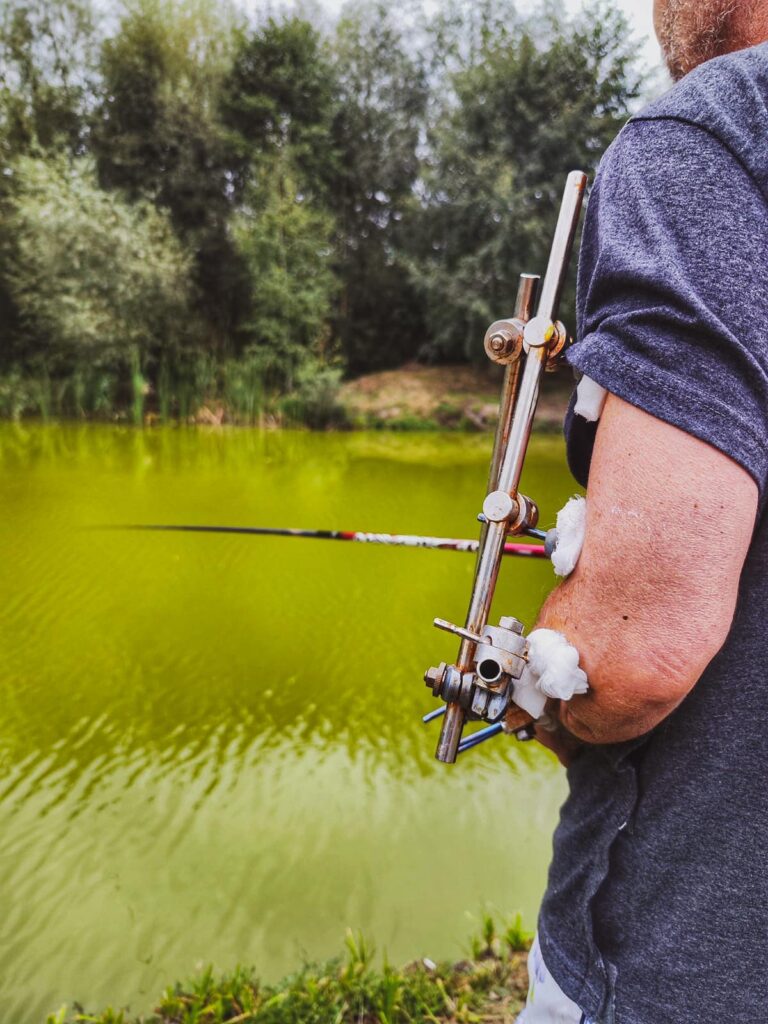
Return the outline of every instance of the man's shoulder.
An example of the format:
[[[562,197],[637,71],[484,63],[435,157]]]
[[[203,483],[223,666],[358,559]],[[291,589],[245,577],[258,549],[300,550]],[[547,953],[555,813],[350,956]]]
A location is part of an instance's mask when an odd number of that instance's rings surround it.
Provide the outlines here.
[[[768,187],[768,41],[757,46],[727,54],[704,63],[686,76],[668,91],[631,118],[629,124],[641,125],[644,131],[652,131],[652,123],[673,121],[695,126],[708,132],[730,151],[760,183]]]

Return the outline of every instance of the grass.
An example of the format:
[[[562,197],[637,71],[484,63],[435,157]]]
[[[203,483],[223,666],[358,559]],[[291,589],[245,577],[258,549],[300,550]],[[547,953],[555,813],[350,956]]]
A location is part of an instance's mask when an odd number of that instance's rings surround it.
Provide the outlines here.
[[[161,996],[154,1011],[145,1016],[134,1016],[127,1010],[108,1009],[89,1013],[80,1007],[64,1008],[47,1018],[47,1024],[247,1024],[418,1024],[509,1024],[523,1005],[527,986],[525,955],[531,939],[523,930],[520,917],[498,931],[492,917],[484,916],[480,933],[471,939],[472,958],[458,963],[435,964],[425,958],[397,970],[384,959],[377,967],[374,950],[360,934],[347,933],[344,956],[323,965],[307,966],[275,985],[263,985],[252,970],[237,968],[229,974],[217,974],[209,967],[185,984],[176,984]]]
[[[499,377],[469,366],[423,366],[411,363],[396,370],[383,371],[343,383],[339,365],[308,356],[292,375],[289,386],[263,354],[255,350],[219,363],[211,355],[199,354],[173,366],[166,361],[154,369],[153,383],[141,363],[138,350],[134,345],[121,372],[80,364],[66,377],[52,381],[44,367],[36,377],[13,369],[0,376],[0,418],[20,419],[25,416],[114,420],[139,426],[162,422],[300,427],[317,430],[336,429],[386,430],[400,432],[492,432],[498,415]],[[535,426],[537,432],[560,432],[572,384],[566,373],[544,380]]]

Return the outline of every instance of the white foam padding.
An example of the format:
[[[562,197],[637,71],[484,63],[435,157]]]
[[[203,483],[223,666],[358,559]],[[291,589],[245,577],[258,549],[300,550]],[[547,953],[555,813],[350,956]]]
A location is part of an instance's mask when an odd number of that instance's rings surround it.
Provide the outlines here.
[[[586,673],[579,666],[579,652],[560,632],[543,628],[532,631],[528,638],[528,662],[523,674],[523,680],[534,685],[546,697],[564,700],[568,700],[576,694],[586,693],[589,687]],[[527,673],[532,679],[524,680]]]
[[[526,665],[520,680],[513,680],[513,700],[516,705],[528,713],[534,720],[538,720],[544,713],[546,705],[546,697],[537,687],[535,678]]]
[[[574,570],[579,558],[585,538],[587,505],[585,498],[578,496],[573,496],[558,514],[556,522],[557,536],[557,541],[555,549],[551,555],[551,559],[556,575],[566,577]]]
[[[581,378],[577,388],[577,397],[574,409],[575,414],[580,416],[589,422],[597,422],[601,416],[607,393],[605,389],[586,375]]]

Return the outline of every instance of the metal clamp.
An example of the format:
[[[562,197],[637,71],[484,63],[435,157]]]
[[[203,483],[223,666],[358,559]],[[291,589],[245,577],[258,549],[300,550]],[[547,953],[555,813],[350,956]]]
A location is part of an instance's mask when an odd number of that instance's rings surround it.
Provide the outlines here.
[[[443,663],[426,671],[424,679],[434,696],[457,705],[474,718],[497,722],[504,716],[512,700],[514,690],[513,681],[521,677],[527,658],[527,647],[522,623],[511,617],[501,618],[498,626],[486,626],[482,635],[473,633],[465,628],[438,618],[433,623],[438,628],[456,635],[474,646],[472,663],[468,670],[460,672],[459,667]]]

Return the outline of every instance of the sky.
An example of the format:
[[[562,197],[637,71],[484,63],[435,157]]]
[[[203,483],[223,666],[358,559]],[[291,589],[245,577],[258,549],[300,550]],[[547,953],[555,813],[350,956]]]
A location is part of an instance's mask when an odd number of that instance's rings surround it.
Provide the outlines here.
[[[661,63],[659,48],[654,35],[652,19],[653,0],[613,0],[626,15],[632,27],[634,34],[640,45],[643,58],[648,67],[653,68]],[[320,0],[320,6],[332,14],[337,13],[344,4],[344,0]],[[565,0],[566,8],[572,12],[577,12],[582,7],[582,0]],[[440,0],[433,0],[434,7],[439,7]],[[520,3],[520,9],[525,9],[526,5],[525,0]]]
[[[652,0],[615,0],[618,6],[625,14],[633,27],[634,32],[637,38],[647,37],[642,52],[646,63],[652,67],[661,63],[661,56],[654,34],[652,16],[653,4]],[[567,5],[570,10],[578,10],[581,6],[580,0],[567,0]]]

